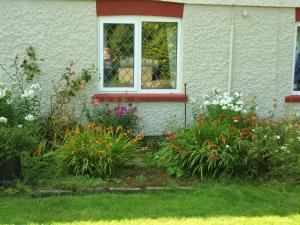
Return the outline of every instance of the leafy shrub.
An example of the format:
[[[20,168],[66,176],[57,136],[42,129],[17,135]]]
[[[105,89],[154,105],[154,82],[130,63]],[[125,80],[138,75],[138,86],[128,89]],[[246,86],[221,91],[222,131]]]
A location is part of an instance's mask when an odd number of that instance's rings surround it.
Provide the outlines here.
[[[33,153],[36,149],[38,145],[38,141],[34,133],[31,129],[25,127],[23,128],[12,127],[0,125],[0,166],[4,164],[7,161],[13,158],[18,157],[25,152],[29,152]]]
[[[209,175],[214,177],[222,173],[237,175],[247,175],[253,177],[265,177],[269,174],[275,174],[276,168],[283,167],[292,152],[297,153],[298,138],[299,121],[289,120],[276,121],[271,118],[259,119],[255,112],[255,105],[247,107],[240,98],[242,94],[236,93],[233,97],[227,94],[221,95],[218,91],[214,91],[210,96],[206,96],[204,104],[199,107],[193,106],[194,117],[197,119],[197,123],[185,128],[179,130],[174,133],[165,133],[166,137],[162,144],[162,149],[159,151],[158,156],[162,162],[167,162],[169,167],[177,167],[190,174],[197,174],[203,177]]]
[[[130,129],[137,130],[138,128],[138,123],[139,119],[136,113],[137,110],[131,103],[126,106],[125,105],[109,106],[109,104],[95,102],[94,104],[94,108],[87,113],[87,118],[88,116],[89,121],[103,126],[105,127],[112,126],[113,128],[117,128],[118,126],[122,126],[125,130]]]
[[[211,174],[214,176],[222,172],[231,173],[238,167],[246,154],[244,150],[240,148],[240,141],[244,139],[251,139],[253,134],[252,130],[255,128],[256,116],[252,111],[247,112],[244,104],[241,99],[241,95],[237,92],[233,98],[225,92],[222,96],[218,91],[214,90],[212,94],[205,97],[205,101],[203,105],[193,104],[193,113],[194,117],[197,121],[197,123],[188,127],[179,130],[174,134],[166,133],[166,138],[162,145],[163,147],[159,153],[161,161],[169,162],[170,166],[178,167],[191,174],[198,174],[203,178],[205,174]]]
[[[30,47],[26,49],[26,55],[22,63],[17,55],[11,67],[13,71],[8,71],[4,66],[0,64],[1,68],[3,69],[10,80],[12,85],[6,86],[0,83],[0,117],[2,117],[2,121],[11,125],[21,125],[27,122],[30,122],[36,119],[40,114],[40,105],[42,90],[38,83],[33,83],[34,78],[41,73],[37,64],[37,61],[34,49]]]
[[[248,161],[248,173],[257,176],[264,177],[268,179],[278,178],[280,179],[292,177],[297,178],[298,182],[300,182],[300,167],[298,163],[300,162],[299,139],[300,121],[294,118],[290,118],[279,120],[275,120],[271,118],[265,118],[258,121],[253,138],[250,140],[241,142],[241,147],[247,151]]]
[[[72,174],[79,175],[83,175],[87,174],[92,176],[105,177],[112,175],[118,167],[131,160],[137,153],[139,149],[138,143],[142,138],[140,134],[134,137],[131,136],[129,131],[124,130],[121,126],[115,129],[111,127],[103,127],[93,124],[89,124],[87,128],[82,131],[77,127],[76,129],[66,133],[66,140],[63,146],[56,151],[59,167],[63,171],[67,171]]]

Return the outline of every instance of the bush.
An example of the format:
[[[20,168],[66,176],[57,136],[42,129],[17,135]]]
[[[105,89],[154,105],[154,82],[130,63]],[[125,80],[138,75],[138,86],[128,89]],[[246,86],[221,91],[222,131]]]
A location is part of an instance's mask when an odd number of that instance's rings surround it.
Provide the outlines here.
[[[279,178],[280,179],[285,178],[289,179],[289,177],[298,175],[298,181],[300,181],[300,166],[297,166],[297,161],[299,164],[299,158],[300,154],[299,147],[299,135],[300,121],[294,118],[290,118],[279,120],[275,120],[270,118],[259,119],[255,130],[255,134],[251,140],[252,141],[242,141],[240,147],[247,151],[248,161],[248,173],[258,177],[262,177],[269,179]]]
[[[243,140],[251,139],[253,134],[252,130],[255,128],[256,120],[256,116],[251,109],[248,113],[239,93],[236,93],[235,96],[231,96],[226,93],[222,96],[218,91],[214,91],[211,95],[205,97],[205,101],[203,105],[197,105],[194,101],[193,106],[193,115],[198,123],[182,129],[173,134],[166,133],[166,138],[162,144],[163,148],[158,155],[161,161],[166,161],[172,166],[178,167],[190,174],[199,174],[202,178],[206,175],[210,173],[213,177],[222,172],[233,173],[245,158],[246,152],[240,146],[240,142]]]
[[[63,171],[67,171],[72,174],[79,175],[83,175],[87,174],[91,176],[102,177],[111,176],[116,170],[119,167],[130,161],[137,153],[139,149],[138,143],[142,138],[140,134],[134,137],[131,136],[129,131],[124,130],[121,126],[115,129],[111,127],[106,128],[93,124],[89,124],[87,128],[82,131],[78,128],[66,134],[66,140],[63,146],[55,152],[60,170]]]
[[[167,162],[169,167],[177,167],[189,174],[199,174],[202,178],[205,176],[210,176],[214,177],[222,173],[241,176],[246,175],[254,178],[261,177],[267,178],[276,175],[276,169],[281,168],[281,173],[277,176],[284,174],[284,169],[291,171],[291,168],[286,166],[290,158],[290,154],[299,154],[298,145],[300,137],[298,137],[299,121],[292,119],[288,119],[277,121],[271,118],[259,119],[255,112],[255,105],[247,107],[241,99],[241,94],[237,93],[233,96],[227,94],[221,95],[216,90],[211,95],[205,97],[205,101],[203,105],[193,105],[193,110],[197,123],[185,128],[179,130],[174,133],[165,133],[166,138],[162,143],[162,149],[159,151],[158,156],[162,162]],[[293,165],[297,165],[294,160]],[[294,178],[297,175],[293,173]]]
[[[26,127],[22,128],[3,126],[0,125],[0,166],[1,166],[7,161],[16,157],[20,157],[24,152],[29,152],[33,153],[36,149],[38,145],[38,141],[32,130]]]
[[[134,130],[138,130],[138,123],[139,119],[137,115],[136,114],[137,109],[130,103],[126,106],[124,105],[118,105],[114,107],[110,106],[107,104],[103,103],[99,103],[95,102],[93,110],[88,111],[87,116],[89,121],[105,127],[111,126],[116,129],[118,126],[122,126],[125,130],[130,129]]]

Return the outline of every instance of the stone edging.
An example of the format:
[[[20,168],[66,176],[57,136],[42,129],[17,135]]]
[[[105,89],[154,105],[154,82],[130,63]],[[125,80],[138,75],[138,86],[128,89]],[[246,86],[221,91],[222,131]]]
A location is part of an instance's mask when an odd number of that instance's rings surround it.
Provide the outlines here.
[[[46,190],[41,190],[34,195],[34,196],[39,197],[41,197],[60,196],[67,195],[90,194],[97,193],[115,193],[128,194],[132,194],[144,192],[170,191],[177,190],[193,190],[193,188],[189,187],[180,186],[175,188],[169,187],[156,187],[136,188],[119,187],[115,188],[114,187],[108,188],[97,188],[83,189],[74,191],[70,190],[62,190],[58,189]]]

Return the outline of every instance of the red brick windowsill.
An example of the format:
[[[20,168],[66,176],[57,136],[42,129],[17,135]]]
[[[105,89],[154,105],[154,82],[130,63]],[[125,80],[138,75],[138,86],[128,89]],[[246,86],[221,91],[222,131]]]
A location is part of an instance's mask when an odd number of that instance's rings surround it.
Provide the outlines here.
[[[187,101],[188,97],[184,94],[173,93],[169,94],[170,93],[164,94],[153,94],[143,93],[137,94],[129,93],[131,94],[122,93],[106,94],[102,93],[104,94],[96,94],[91,98],[93,98],[93,102],[97,101],[100,102],[183,102]]]
[[[286,96],[285,98],[285,102],[288,103],[300,103],[300,95],[289,95],[291,96]]]

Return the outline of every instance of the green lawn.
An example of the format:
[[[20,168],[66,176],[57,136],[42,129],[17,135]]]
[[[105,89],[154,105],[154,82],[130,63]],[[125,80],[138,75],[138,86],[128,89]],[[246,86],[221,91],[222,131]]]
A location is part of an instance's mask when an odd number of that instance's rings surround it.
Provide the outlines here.
[[[195,224],[206,224],[210,225],[221,224],[253,224],[257,225],[276,224],[300,224],[300,187],[235,185],[229,185],[213,183],[209,183],[201,185],[194,190],[168,191],[152,193],[130,194],[126,195],[118,194],[105,194],[78,196],[69,196],[42,198],[20,197],[0,197],[0,224],[82,224],[86,225],[95,224],[143,224],[148,225],[155,224],[168,224],[172,225]]]

